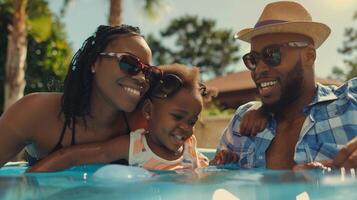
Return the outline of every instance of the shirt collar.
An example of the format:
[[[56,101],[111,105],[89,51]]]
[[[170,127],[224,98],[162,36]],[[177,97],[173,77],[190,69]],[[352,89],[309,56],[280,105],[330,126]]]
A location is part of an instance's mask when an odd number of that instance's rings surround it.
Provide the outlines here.
[[[315,104],[323,102],[328,101],[336,100],[337,98],[337,97],[334,92],[336,86],[325,86],[319,83],[317,83],[317,87],[314,99],[308,106],[311,106]]]
[[[317,86],[315,94],[314,99],[311,103],[304,108],[304,112],[307,116],[312,107],[317,104],[324,102],[336,100],[337,98],[337,97],[334,92],[337,86],[326,86],[319,83],[317,83]]]

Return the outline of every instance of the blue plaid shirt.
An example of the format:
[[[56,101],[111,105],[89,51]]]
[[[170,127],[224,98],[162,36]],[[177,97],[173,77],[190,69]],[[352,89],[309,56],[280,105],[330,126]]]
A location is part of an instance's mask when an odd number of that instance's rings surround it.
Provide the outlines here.
[[[344,144],[357,136],[357,77],[347,82],[343,85],[339,87],[333,86],[324,86],[317,83],[317,91],[315,96],[313,102],[304,108],[304,112],[307,117],[300,133],[295,149],[294,159],[296,163],[304,163],[329,159],[333,159]],[[260,106],[261,102],[251,102],[239,107],[226,128],[223,132],[220,143],[217,150],[228,150],[237,153],[239,157],[238,165],[245,168],[258,167],[266,167],[266,161],[265,154],[276,133],[276,122],[271,116],[265,129],[258,133],[256,137],[242,136],[239,132],[239,125],[242,117],[249,109],[256,109]]]

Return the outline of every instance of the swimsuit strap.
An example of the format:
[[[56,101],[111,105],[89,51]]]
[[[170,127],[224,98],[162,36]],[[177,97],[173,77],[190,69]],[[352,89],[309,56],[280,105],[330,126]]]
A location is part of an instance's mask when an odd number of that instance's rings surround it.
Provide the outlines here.
[[[68,122],[66,120],[65,122],[61,132],[60,137],[57,143],[50,153],[52,153],[62,148],[63,146],[62,147],[62,142],[64,137],[65,131],[67,127]]]

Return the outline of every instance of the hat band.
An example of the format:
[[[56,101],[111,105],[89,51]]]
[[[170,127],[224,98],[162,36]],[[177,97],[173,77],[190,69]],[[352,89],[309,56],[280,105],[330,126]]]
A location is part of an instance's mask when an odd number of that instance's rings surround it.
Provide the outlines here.
[[[281,20],[264,20],[266,21],[261,21],[255,24],[254,28],[257,28],[268,25],[282,23],[287,22],[289,21]]]

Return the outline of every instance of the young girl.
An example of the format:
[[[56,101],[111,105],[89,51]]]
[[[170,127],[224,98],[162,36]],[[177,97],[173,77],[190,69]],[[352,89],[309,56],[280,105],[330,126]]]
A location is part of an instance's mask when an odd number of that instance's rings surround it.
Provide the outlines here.
[[[142,111],[148,123],[147,130],[141,129],[132,132],[128,135],[118,137],[107,142],[94,144],[78,145],[60,150],[47,157],[28,170],[28,172],[49,171],[55,171],[65,169],[71,166],[84,164],[101,163],[107,163],[115,160],[122,159],[128,160],[129,165],[142,167],[153,170],[173,170],[185,168],[194,168],[208,166],[208,159],[196,150],[196,140],[193,134],[193,128],[197,120],[202,108],[202,97],[200,93],[199,78],[199,72],[197,68],[189,68],[182,65],[172,64],[172,65],[158,67],[164,71],[161,79],[148,91],[148,98],[143,102]]]

